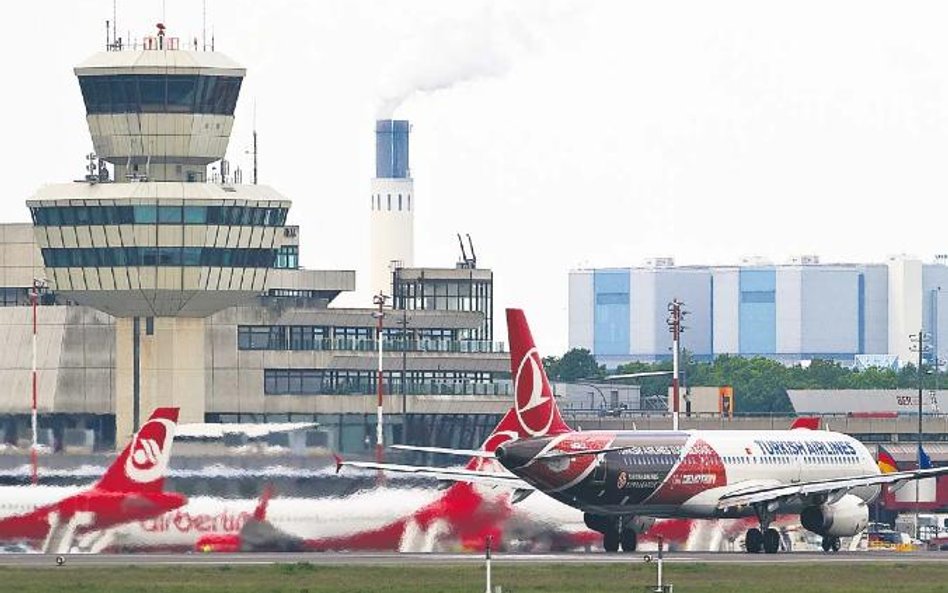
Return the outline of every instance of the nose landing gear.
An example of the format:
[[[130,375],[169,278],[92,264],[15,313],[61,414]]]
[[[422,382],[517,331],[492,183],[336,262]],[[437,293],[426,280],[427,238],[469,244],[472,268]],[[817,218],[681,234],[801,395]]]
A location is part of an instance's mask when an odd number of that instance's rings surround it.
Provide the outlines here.
[[[822,541],[822,548],[824,552],[838,552],[841,547],[841,542],[839,537],[835,536],[823,536]]]

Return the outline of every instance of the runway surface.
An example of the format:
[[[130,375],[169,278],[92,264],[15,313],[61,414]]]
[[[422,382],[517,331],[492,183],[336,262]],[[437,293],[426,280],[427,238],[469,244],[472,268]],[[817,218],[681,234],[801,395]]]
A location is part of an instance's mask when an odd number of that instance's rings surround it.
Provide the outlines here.
[[[289,563],[308,563],[316,565],[367,566],[479,564],[484,562],[483,556],[470,554],[328,553],[276,553],[196,554],[91,554],[64,555],[66,567],[193,565],[221,566],[262,565]],[[665,562],[672,564],[696,563],[717,564],[755,564],[870,563],[890,562],[911,563],[948,562],[948,552],[909,552],[861,551],[830,554],[815,552],[801,552],[770,555],[765,554],[686,552],[665,554]],[[644,553],[622,554],[590,553],[524,554],[505,554],[495,553],[492,560],[496,564],[594,564],[643,563]],[[25,567],[56,566],[56,557],[52,555],[34,554],[1,554],[0,567]]]

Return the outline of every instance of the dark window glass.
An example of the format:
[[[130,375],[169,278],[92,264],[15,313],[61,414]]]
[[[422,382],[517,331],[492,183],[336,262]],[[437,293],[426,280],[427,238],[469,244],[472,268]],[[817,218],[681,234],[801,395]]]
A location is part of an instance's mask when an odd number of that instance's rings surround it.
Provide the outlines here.
[[[207,208],[207,224],[221,224],[221,207],[213,206]]]
[[[184,247],[182,250],[182,257],[181,264],[185,266],[196,266],[200,265],[201,257],[201,248],[195,247]]]
[[[92,224],[99,225],[107,224],[106,219],[106,214],[110,208],[104,207],[90,207],[89,209],[90,221]]]
[[[162,224],[178,224],[182,223],[183,210],[182,206],[158,206],[158,222]]]
[[[95,77],[94,83],[96,99],[96,104],[97,112],[102,113],[108,113],[112,112],[111,99],[111,93],[109,77]]]
[[[241,220],[238,224],[245,226],[249,226],[252,222],[253,208],[247,207],[240,208],[241,212]]]
[[[137,111],[137,104],[130,104],[127,95],[127,91],[124,77],[116,76],[103,77],[108,79],[109,83],[112,104],[111,105],[111,112],[116,113],[126,113],[132,111]]]
[[[75,225],[75,211],[70,207],[60,207],[59,211],[61,218],[61,224],[65,226],[70,226]]]
[[[266,209],[262,208],[253,208],[253,220],[252,224],[255,226],[263,226],[266,212]]]
[[[139,78],[140,107],[140,111],[144,113],[159,113],[165,111],[166,103],[166,77],[143,76]]]
[[[89,208],[78,206],[79,207],[74,207],[77,225],[88,225],[91,221],[91,217],[89,212]]]
[[[157,223],[157,207],[153,205],[142,205],[140,206],[134,206],[134,222],[140,224]]]
[[[180,265],[181,257],[181,250],[177,247],[162,247],[158,249],[158,265],[165,266],[175,266]]]
[[[207,220],[207,207],[203,206],[184,206],[184,224],[204,224]]]
[[[80,86],[87,113],[98,113],[98,107],[94,90],[94,81],[92,77],[84,76],[79,78]]]
[[[168,112],[190,113],[195,111],[195,95],[197,84],[197,76],[167,76],[167,108]]]
[[[62,220],[60,210],[58,207],[47,208],[47,218],[48,224],[53,226],[57,226],[62,224]]]
[[[156,247],[144,247],[139,249],[141,256],[141,265],[146,266],[152,266],[157,264],[158,258],[158,251]]]

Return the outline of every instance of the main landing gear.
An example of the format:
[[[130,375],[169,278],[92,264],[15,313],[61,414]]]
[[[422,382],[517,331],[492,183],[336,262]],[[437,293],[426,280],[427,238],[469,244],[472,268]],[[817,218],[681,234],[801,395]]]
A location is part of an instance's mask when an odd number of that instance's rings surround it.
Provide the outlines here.
[[[838,552],[841,547],[841,542],[839,537],[835,536],[823,536],[822,541],[822,548],[824,552]]]
[[[609,517],[587,514],[583,515],[587,527],[603,534],[603,547],[606,552],[618,552],[620,548],[625,552],[635,552],[637,545],[637,533],[633,528],[630,521],[626,521],[619,517]]]
[[[745,548],[748,553],[757,553],[764,552],[770,554],[778,552],[780,547],[780,534],[775,528],[768,528],[764,530],[756,528],[752,528],[747,531],[745,538]]]
[[[752,528],[747,531],[745,537],[745,550],[749,553],[759,553],[763,551],[768,554],[773,554],[779,552],[781,541],[781,537],[779,532],[775,529],[769,527],[774,517],[773,513],[767,510],[765,506],[756,504],[755,509],[760,524],[760,528]]]

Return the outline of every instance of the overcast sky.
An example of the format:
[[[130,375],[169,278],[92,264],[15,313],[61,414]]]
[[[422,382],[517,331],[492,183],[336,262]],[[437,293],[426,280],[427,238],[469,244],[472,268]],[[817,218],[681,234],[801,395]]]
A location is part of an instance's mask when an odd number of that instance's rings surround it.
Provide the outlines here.
[[[339,304],[366,306],[370,177],[374,174],[374,118],[386,112],[413,123],[411,164],[416,186],[416,265],[453,266],[459,255],[455,232],[472,234],[481,266],[494,269],[497,318],[508,305],[526,308],[542,353],[559,354],[567,348],[567,275],[570,268],[638,265],[651,256],[673,256],[679,264],[732,263],[747,255],[761,255],[779,263],[796,254],[819,254],[824,262],[880,260],[892,253],[909,253],[928,259],[947,250],[948,140],[948,5],[940,2],[672,2],[588,1],[490,2],[209,0],[208,37],[213,29],[218,49],[248,67],[229,152],[249,180],[252,111],[256,100],[261,180],[294,201],[289,222],[302,226],[302,264],[309,268],[358,270],[361,290]],[[91,143],[72,67],[103,47],[111,0],[49,1],[35,0],[7,5],[0,57],[4,71],[0,126],[6,190],[0,202],[0,221],[27,221],[24,201],[41,184],[79,178]],[[201,38],[201,2],[196,0],[118,1],[120,35],[141,38],[163,19],[171,36]],[[494,330],[505,341],[502,320]]]

